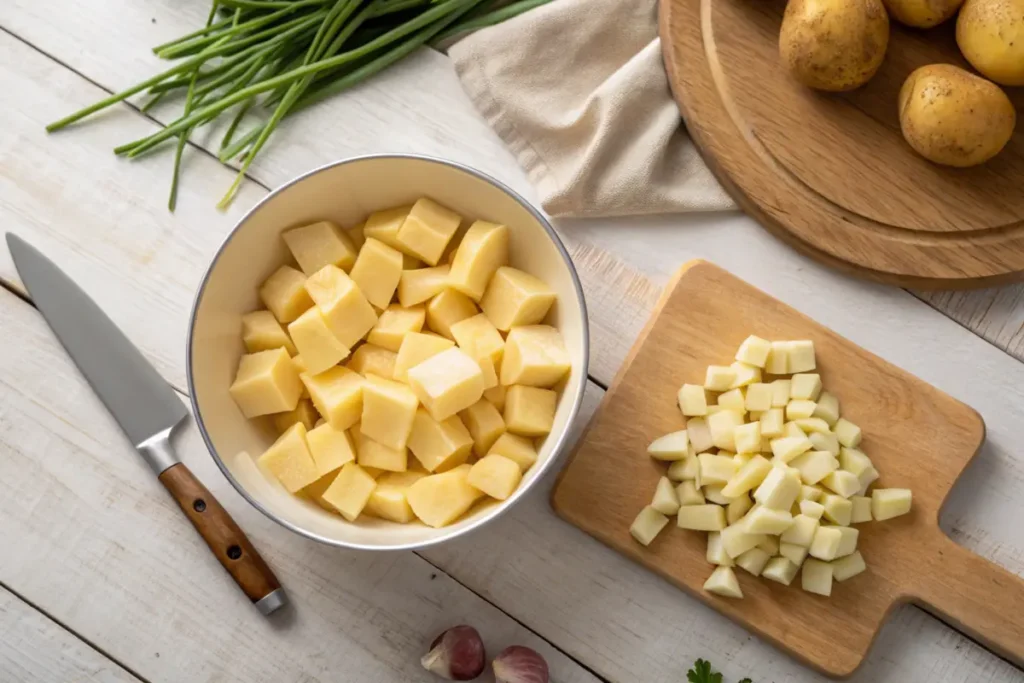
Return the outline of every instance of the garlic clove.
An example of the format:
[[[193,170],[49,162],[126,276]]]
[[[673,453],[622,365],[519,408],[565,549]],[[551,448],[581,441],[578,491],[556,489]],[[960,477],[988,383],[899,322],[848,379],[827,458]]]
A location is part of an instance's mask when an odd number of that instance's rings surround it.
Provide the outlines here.
[[[495,659],[492,664],[495,676],[496,683],[549,683],[549,670],[545,659],[535,651],[525,646],[510,646],[501,652]]]
[[[433,641],[429,651],[421,659],[421,663],[424,668],[441,677],[449,680],[464,681],[475,679],[481,674],[485,666],[485,650],[481,637],[476,629],[467,625],[457,625],[446,630]]]

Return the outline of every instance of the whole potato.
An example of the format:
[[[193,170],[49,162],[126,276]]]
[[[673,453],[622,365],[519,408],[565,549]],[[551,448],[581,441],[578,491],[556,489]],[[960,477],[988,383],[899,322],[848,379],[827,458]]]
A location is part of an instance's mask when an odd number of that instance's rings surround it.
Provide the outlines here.
[[[956,35],[958,45],[965,58],[982,74],[993,81],[1004,85],[1017,86],[1024,85],[1024,0],[966,0],[957,20]]]
[[[952,17],[964,2],[964,0],[882,0],[892,18],[907,26],[922,28],[934,27]]]
[[[829,91],[844,91],[856,88],[869,81],[883,62],[889,35],[888,17],[881,0],[790,0],[786,8],[780,31],[780,54],[783,62],[797,81],[812,88]]]
[[[901,88],[899,96],[899,113],[902,132],[909,145],[927,159],[939,164],[960,167],[968,167],[983,163],[998,153],[1010,139],[1015,125],[1016,113],[1008,97],[998,86],[964,70],[948,64],[923,66],[911,73]]]

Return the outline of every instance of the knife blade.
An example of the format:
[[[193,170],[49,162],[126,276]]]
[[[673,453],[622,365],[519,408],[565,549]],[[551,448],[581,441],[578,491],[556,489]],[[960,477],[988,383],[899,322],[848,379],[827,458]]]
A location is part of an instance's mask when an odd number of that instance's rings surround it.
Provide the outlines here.
[[[171,443],[172,432],[188,415],[185,405],[141,353],[90,297],[48,258],[16,235],[7,232],[6,240],[17,270],[35,305],[90,385],[140,454],[174,498],[218,559],[262,614],[269,615],[287,603],[287,598],[278,580],[248,539],[223,507],[176,456]]]

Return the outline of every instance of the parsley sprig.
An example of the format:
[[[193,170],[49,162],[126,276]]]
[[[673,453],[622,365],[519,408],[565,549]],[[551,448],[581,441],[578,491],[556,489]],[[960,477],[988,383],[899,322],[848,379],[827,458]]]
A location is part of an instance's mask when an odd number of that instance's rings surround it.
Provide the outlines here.
[[[698,659],[687,673],[687,679],[688,683],[722,683],[723,679],[721,673],[713,671],[709,662],[702,659]],[[738,683],[752,683],[751,678],[744,678]]]

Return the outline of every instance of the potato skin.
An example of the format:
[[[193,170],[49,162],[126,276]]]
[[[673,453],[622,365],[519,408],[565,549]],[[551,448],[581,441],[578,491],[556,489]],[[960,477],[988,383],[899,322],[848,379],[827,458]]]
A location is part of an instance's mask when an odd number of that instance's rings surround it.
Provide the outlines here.
[[[904,137],[913,149],[926,158],[936,163],[956,167],[967,167],[981,164],[996,155],[1010,139],[1015,125],[1016,113],[1008,97],[998,86],[955,66],[944,64],[923,66],[911,73],[901,88],[899,96],[899,117]]]
[[[920,28],[928,28],[933,27],[951,18],[965,1],[963,0],[883,0],[886,7],[891,17],[905,25]]]
[[[966,0],[957,20],[956,35],[958,45],[965,58],[983,75],[994,82],[1011,86],[1024,85],[1024,0]]]
[[[783,62],[797,81],[812,88],[828,91],[845,91],[854,89],[869,81],[883,62],[889,35],[889,23],[887,14],[881,0],[790,0],[786,8],[780,31],[780,54]]]

